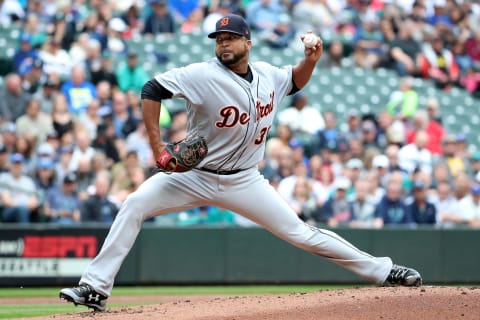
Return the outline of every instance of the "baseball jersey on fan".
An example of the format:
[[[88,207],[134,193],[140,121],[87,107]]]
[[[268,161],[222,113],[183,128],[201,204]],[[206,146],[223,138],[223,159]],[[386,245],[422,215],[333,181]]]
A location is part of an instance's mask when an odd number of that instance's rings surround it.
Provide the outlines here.
[[[227,170],[249,168],[255,166],[263,158],[265,141],[268,131],[272,125],[274,115],[282,100],[292,88],[292,66],[279,68],[264,62],[250,63],[253,79],[251,83],[234,73],[224,66],[216,59],[205,62],[192,64],[185,67],[173,69],[155,77],[160,84],[173,93],[173,98],[184,98],[186,102],[186,110],[188,114],[187,135],[200,135],[206,139],[209,150],[207,157],[200,163],[199,167]]]

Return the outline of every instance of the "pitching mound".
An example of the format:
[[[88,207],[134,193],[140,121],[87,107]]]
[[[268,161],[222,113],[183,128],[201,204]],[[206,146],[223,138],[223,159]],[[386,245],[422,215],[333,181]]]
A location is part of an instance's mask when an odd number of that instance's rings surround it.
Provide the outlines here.
[[[184,297],[158,297],[163,303],[147,306],[115,308],[102,313],[94,312],[84,312],[46,317],[32,318],[37,320],[58,319],[66,320],[73,319],[132,320],[149,319],[186,320],[196,319],[207,320],[219,319],[232,320],[333,320],[410,319],[435,320],[468,319],[480,319],[480,288],[468,287],[437,287],[425,286],[420,288],[390,288],[372,287],[280,295],[209,297],[202,296]],[[120,302],[119,298],[112,297],[112,302]],[[126,301],[133,302],[128,297]]]

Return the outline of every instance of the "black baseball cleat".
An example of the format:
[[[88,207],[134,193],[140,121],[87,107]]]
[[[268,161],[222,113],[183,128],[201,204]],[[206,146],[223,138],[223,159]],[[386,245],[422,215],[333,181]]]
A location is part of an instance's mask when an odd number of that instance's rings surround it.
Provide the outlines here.
[[[420,273],[414,269],[394,264],[387,278],[382,285],[387,286],[422,286],[422,279]]]
[[[73,303],[75,306],[79,305],[83,305],[93,309],[96,311],[105,311],[106,309],[107,296],[105,296],[95,291],[90,285],[86,284],[81,284],[77,287],[71,288],[65,288],[60,291],[59,297]]]

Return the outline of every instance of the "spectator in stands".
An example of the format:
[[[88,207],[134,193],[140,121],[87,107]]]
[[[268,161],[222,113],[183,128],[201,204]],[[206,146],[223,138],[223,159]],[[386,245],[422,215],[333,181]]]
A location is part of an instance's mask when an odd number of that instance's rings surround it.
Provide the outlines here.
[[[153,0],[149,2],[153,11],[147,18],[143,30],[143,34],[149,36],[160,34],[171,34],[175,33],[176,26],[175,19],[168,8],[168,4],[166,0]]]
[[[204,34],[207,35],[210,33],[215,31],[216,27],[216,22],[221,18],[228,14],[232,13],[232,3],[228,0],[221,0],[217,2],[212,2],[208,13],[205,17],[203,21],[202,28]]]
[[[387,156],[383,154],[376,154],[372,159],[372,161],[371,170],[376,173],[377,176],[380,183],[380,186],[385,187],[386,187],[388,181],[390,170],[390,165],[389,160]]]
[[[365,152],[361,138],[349,138],[351,139],[347,139],[348,143],[348,148],[350,157],[354,158],[358,158],[362,160],[363,163],[365,163]]]
[[[254,30],[260,33],[263,32],[269,32],[273,31],[276,27],[279,21],[281,14],[286,12],[286,9],[282,3],[280,2],[269,0],[254,0],[247,5],[246,12],[246,18],[252,30]]]
[[[347,130],[343,134],[347,140],[348,141],[351,139],[361,139],[362,137],[361,117],[357,109],[352,109],[347,112]]]
[[[30,171],[31,167],[34,163],[35,141],[27,135],[18,135],[17,133],[17,137],[15,141],[14,152],[22,155],[23,159],[22,163],[23,163],[24,172],[27,173]]]
[[[430,119],[427,111],[423,109],[419,109],[413,116],[410,122],[406,127],[406,143],[412,143],[415,139],[417,132],[421,131],[425,131],[427,135],[427,142],[425,148],[429,151],[435,156],[440,156],[443,152],[443,147],[442,143],[446,133],[446,130],[439,123],[432,119]]]
[[[25,113],[28,101],[30,100],[30,94],[22,89],[20,76],[17,74],[11,73],[13,74],[8,74],[5,78],[5,87],[0,90],[0,118],[2,122],[6,122],[11,121],[15,122],[19,116]]]
[[[41,112],[48,115],[52,114],[54,102],[56,97],[59,92],[58,84],[55,80],[51,78],[47,78],[42,84],[42,85],[34,94],[32,98],[38,101],[40,105]]]
[[[106,32],[106,50],[116,57],[121,57],[125,55],[128,50],[128,46],[125,40],[125,33],[127,30],[127,26],[125,22],[121,18],[117,17],[113,17],[108,20]]]
[[[39,158],[36,162],[35,169],[33,173],[33,178],[38,191],[39,201],[39,205],[40,207],[44,205],[48,192],[57,186],[56,181],[56,174],[53,160],[46,158]]]
[[[460,84],[466,91],[470,93],[475,97],[480,97],[480,64],[479,62],[477,67],[469,67],[465,73],[460,76]]]
[[[364,173],[364,165],[361,159],[355,158],[350,158],[345,164],[344,173],[343,175],[350,179],[352,185],[356,185],[357,180],[361,179]],[[352,187],[349,191],[353,192],[348,194],[346,195],[350,197],[354,194],[355,190]]]
[[[15,73],[20,73],[22,69],[26,63],[31,63],[38,58],[38,49],[32,48],[31,41],[31,35],[27,33],[22,33],[19,46],[15,51],[13,58],[13,64]]]
[[[22,79],[22,87],[27,93],[31,94],[35,93],[41,85],[46,79],[46,77],[43,71],[43,62],[38,58],[34,60],[29,60],[25,61],[24,65],[22,66],[20,75]]]
[[[432,201],[435,207],[437,213],[436,220],[438,226],[443,227],[454,227],[462,223],[462,216],[459,210],[458,203],[457,199],[453,195],[451,185],[446,181],[442,181],[437,184],[436,189],[437,191]]]
[[[86,65],[88,54],[90,41],[90,37],[88,33],[80,33],[70,47],[68,52],[71,57],[73,65],[81,65],[86,67]]]
[[[83,22],[83,28],[79,32],[85,32],[89,34],[90,38],[98,41],[100,45],[100,51],[106,48],[106,20],[100,17],[100,13],[99,10],[91,10],[86,17]]]
[[[393,92],[390,96],[389,101],[386,106],[388,111],[392,117],[396,119],[403,120],[407,120],[411,118],[416,112],[419,104],[418,94],[414,88],[413,78],[409,77],[405,77],[400,79],[399,84],[399,89]]]
[[[364,150],[367,152],[371,151],[379,153],[381,149],[377,141],[377,129],[376,125],[372,120],[368,119],[363,121],[361,125],[362,133],[362,137],[361,137]]]
[[[39,200],[35,184],[32,178],[24,173],[24,165],[25,159],[23,155],[19,153],[13,153],[10,159],[11,165],[10,171],[5,173],[0,174],[0,196],[3,208],[2,221],[3,222],[29,223],[32,213],[39,207]]]
[[[309,182],[311,190],[316,201],[317,206],[322,206],[328,198],[328,194],[326,190],[321,183],[310,178],[308,174],[308,165],[304,162],[301,161],[294,164],[292,174],[283,178],[279,183],[277,190],[282,197],[288,200],[293,195],[295,188],[296,181],[301,177],[306,178],[312,181]]]
[[[350,204],[347,198],[347,194],[351,187],[351,183],[350,179],[344,176],[340,176],[335,179],[334,184],[335,191],[333,196],[328,199],[322,207],[320,211],[314,215],[315,220],[319,222],[326,222],[329,227],[347,226],[352,218],[352,209]]]
[[[27,34],[31,36],[30,42],[33,48],[40,48],[46,40],[47,36],[44,27],[38,17],[35,13],[29,13],[26,17],[23,26],[22,30],[24,34]]]
[[[476,150],[478,151],[473,152],[470,157],[469,159],[469,163],[467,167],[469,176],[475,179],[480,172],[480,151]],[[480,179],[478,182],[480,183]]]
[[[78,123],[83,125],[88,132],[91,140],[94,141],[97,136],[97,129],[100,124],[103,123],[103,119],[99,115],[99,102],[97,99],[93,99],[88,105],[86,112],[80,114],[77,121]]]
[[[450,174],[453,177],[455,177],[462,173],[466,171],[467,164],[464,161],[457,153],[456,138],[452,135],[448,135],[444,138],[443,145],[443,155],[440,161],[446,163]]]
[[[0,125],[0,129],[2,144],[6,148],[8,152],[10,152],[14,151],[17,137],[16,132],[16,127],[15,123],[11,122],[4,122]]]
[[[288,13],[284,13],[280,15],[278,22],[273,30],[262,32],[261,37],[265,42],[269,46],[277,49],[281,49],[289,47],[291,42],[295,36],[297,32],[293,25],[290,17]]]
[[[38,144],[46,140],[47,134],[54,132],[54,130],[51,116],[46,114],[42,112],[40,104],[38,100],[33,99],[29,101],[27,106],[26,113],[18,118],[16,122],[17,134],[22,135],[27,134],[33,138]]]
[[[98,107],[97,114],[101,117],[106,117],[112,115],[112,104],[113,106],[112,97],[112,93],[114,89],[108,81],[102,80],[96,86],[97,93]]]
[[[131,37],[137,35],[139,35],[141,31],[143,28],[143,20],[140,12],[139,7],[136,3],[132,3],[127,9],[127,10],[122,13],[120,17],[126,24],[128,28],[128,33],[130,38]]]
[[[334,14],[329,5],[331,1],[300,0],[293,6],[292,17],[293,23],[295,28],[298,32],[303,34],[309,30],[318,35],[325,34],[328,32],[332,33],[335,25],[335,19]]]
[[[474,66],[480,67],[480,29],[477,28],[477,29],[473,35],[468,40],[467,39],[465,44],[466,52],[471,59]]]
[[[407,171],[402,169],[399,165],[398,160],[398,155],[400,148],[395,144],[389,144],[386,148],[384,152],[385,155],[388,161],[388,170],[389,172],[400,171],[406,173],[407,173]]]
[[[467,174],[462,172],[458,176],[454,178],[453,183],[453,189],[454,195],[457,200],[460,200],[469,195],[471,186],[472,184],[472,180]]]
[[[324,111],[323,114],[323,118],[325,123],[325,127],[321,130],[317,132],[319,137],[320,149],[324,149],[328,147],[328,146],[335,147],[337,146],[337,141],[340,137],[340,133],[337,127],[336,114],[331,111]]]
[[[56,176],[56,184],[60,186],[63,182],[64,177],[69,173],[70,162],[72,157],[73,152],[73,148],[70,146],[61,146],[58,151],[58,161],[54,164],[55,168]]]
[[[369,193],[369,182],[364,179],[358,179],[355,183],[355,188],[354,186],[355,194],[353,200],[350,200],[349,203],[351,210],[352,216],[348,226],[355,228],[370,228],[375,227],[374,223],[375,219],[375,209],[376,203],[374,198]]]
[[[355,48],[354,53],[354,60],[356,65],[368,69],[373,69],[379,67],[381,63],[385,60],[386,53],[383,47],[383,35],[377,27],[376,17],[372,16],[372,17],[364,19],[360,28],[357,29],[354,41]]]
[[[49,191],[44,208],[46,217],[48,217],[52,223],[67,225],[77,223],[81,221],[80,205],[80,201],[77,195],[76,188],[76,177],[74,173],[70,172],[64,176],[62,184],[60,186]]]
[[[108,173],[104,172],[96,176],[94,185],[95,189],[94,193],[90,195],[87,199],[81,202],[81,220],[84,222],[94,222],[111,224],[115,218],[118,211],[117,205],[109,199],[110,195],[110,178]]]
[[[70,166],[69,171],[74,172],[77,170],[80,160],[80,159],[85,158],[90,162],[96,150],[91,146],[91,140],[89,134],[86,130],[82,128],[75,131],[75,138],[76,144],[73,151],[72,158],[70,162]]]
[[[120,64],[117,68],[115,73],[118,81],[119,88],[124,92],[131,90],[136,92],[140,92],[143,85],[149,80],[149,76],[146,72],[141,65],[139,65],[138,55],[136,51],[129,51],[127,55],[127,61]]]
[[[436,35],[432,35],[430,41],[426,42],[420,55],[419,62],[420,74],[427,79],[432,79],[437,87],[448,91],[454,84],[458,83],[460,75],[460,69],[454,58],[452,52],[444,46],[444,42],[440,36]]]
[[[410,200],[409,209],[411,211],[412,217],[415,223],[420,224],[428,224],[432,225],[436,224],[436,207],[427,198],[427,187],[424,181],[420,180],[416,180],[413,184],[412,199]]]
[[[39,53],[39,57],[44,63],[44,72],[49,75],[52,74],[59,74],[62,81],[66,81],[71,78],[72,65],[72,61],[67,51],[61,48],[61,43],[57,40],[51,37],[42,47]]]
[[[420,43],[413,38],[414,29],[415,27],[413,21],[407,20],[402,23],[402,27],[398,30],[398,34],[395,38],[389,45],[389,55],[394,68],[399,76],[415,76],[418,72],[416,63],[419,55],[421,52],[421,48]]]
[[[93,84],[97,86],[100,82],[105,81],[109,83],[112,88],[116,88],[118,85],[117,75],[116,75],[112,65],[112,59],[111,54],[107,52],[103,52],[100,59],[100,62],[98,66],[91,64],[90,69],[91,80]]]
[[[131,132],[127,137],[125,142],[125,146],[127,150],[134,150],[138,155],[140,165],[145,168],[152,166],[154,163],[153,155],[149,146],[149,140],[145,126],[142,121],[138,126],[135,131]]]
[[[52,115],[52,120],[53,126],[58,135],[60,139],[67,133],[73,131],[73,115],[69,112],[67,99],[63,93],[59,93],[55,98],[53,106]]]
[[[75,66],[72,68],[71,79],[67,81],[61,86],[61,90],[67,99],[69,112],[74,115],[78,115],[86,110],[89,102],[94,99],[97,95],[95,86],[90,82],[86,80],[85,70],[84,70],[83,66]]]
[[[475,183],[470,187],[470,192],[471,193],[459,200],[458,207],[459,207],[459,211],[462,215],[463,222],[469,226],[474,227],[480,227],[480,184]]]
[[[112,101],[112,114],[106,117],[105,116],[106,121],[111,121],[114,127],[115,136],[118,138],[124,139],[131,133],[135,131],[139,122],[137,118],[134,118],[133,114],[129,113],[127,97],[125,93],[118,91],[113,94]]]
[[[318,139],[317,134],[325,128],[325,122],[319,110],[309,105],[309,101],[308,96],[304,93],[298,93],[293,96],[289,107],[279,112],[278,117],[278,123],[289,127],[293,136],[299,139],[304,146],[308,149],[307,152],[310,156],[310,150],[318,147]]]
[[[414,222],[408,207],[403,200],[403,190],[402,183],[395,180],[389,180],[387,186],[385,195],[375,208],[375,215],[376,219],[374,225],[378,227],[411,224]]]
[[[87,199],[91,191],[91,189],[94,183],[96,173],[93,170],[92,164],[93,154],[91,158],[89,158],[86,156],[79,159],[76,171],[74,172],[76,175],[77,188],[78,196],[81,201]]]
[[[430,151],[425,148],[428,140],[428,134],[424,131],[418,131],[415,136],[414,142],[406,145],[402,147],[399,151],[398,156],[399,160],[399,164],[402,169],[406,171],[410,174],[416,169],[420,170],[425,173],[430,174],[432,171],[432,155]]]
[[[137,167],[141,167],[139,159],[138,154],[135,150],[127,150],[124,156],[122,153],[122,160],[114,164],[111,169],[111,175],[112,181],[111,190],[113,194],[117,194],[120,191],[129,189],[132,184],[132,176],[133,168]]]
[[[440,110],[440,104],[437,98],[433,96],[427,97],[427,98],[425,103],[428,115],[428,119],[431,121],[435,121],[442,126],[443,122]]]
[[[349,59],[346,55],[344,45],[341,41],[337,40],[333,40],[328,47],[324,55],[320,61],[320,67],[326,68],[339,67],[345,67],[348,63]]]
[[[315,194],[313,191],[312,180],[305,176],[301,176],[296,178],[291,195],[286,199],[289,204],[292,208],[303,221],[313,221],[312,217],[316,210],[318,210],[317,203],[318,202]]]
[[[471,58],[467,53],[466,48],[466,40],[462,38],[458,38],[454,40],[454,42],[451,47],[452,53],[454,56],[454,58],[460,69],[460,73],[463,74],[467,73],[469,69],[473,69],[473,62]]]
[[[117,148],[118,143],[118,139],[115,134],[115,130],[111,119],[104,119],[103,123],[100,124],[97,128],[97,135],[95,140],[93,142],[91,146],[98,150],[102,150],[106,154],[108,159],[110,159],[114,162],[118,162],[120,159],[119,152]]]
[[[204,8],[200,7],[198,7],[192,11],[188,16],[186,20],[181,23],[180,27],[180,31],[184,34],[196,33],[200,33],[202,30],[202,24],[204,16]]]

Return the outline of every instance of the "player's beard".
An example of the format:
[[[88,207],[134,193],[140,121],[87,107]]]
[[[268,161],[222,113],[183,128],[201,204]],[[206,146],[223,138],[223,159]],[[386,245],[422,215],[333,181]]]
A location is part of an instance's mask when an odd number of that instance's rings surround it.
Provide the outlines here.
[[[220,54],[216,53],[217,58],[223,65],[228,67],[236,64],[240,61],[245,58],[247,54],[247,50],[242,51],[244,52],[238,53],[233,53],[231,54],[231,58],[226,59],[222,58],[222,57]]]

